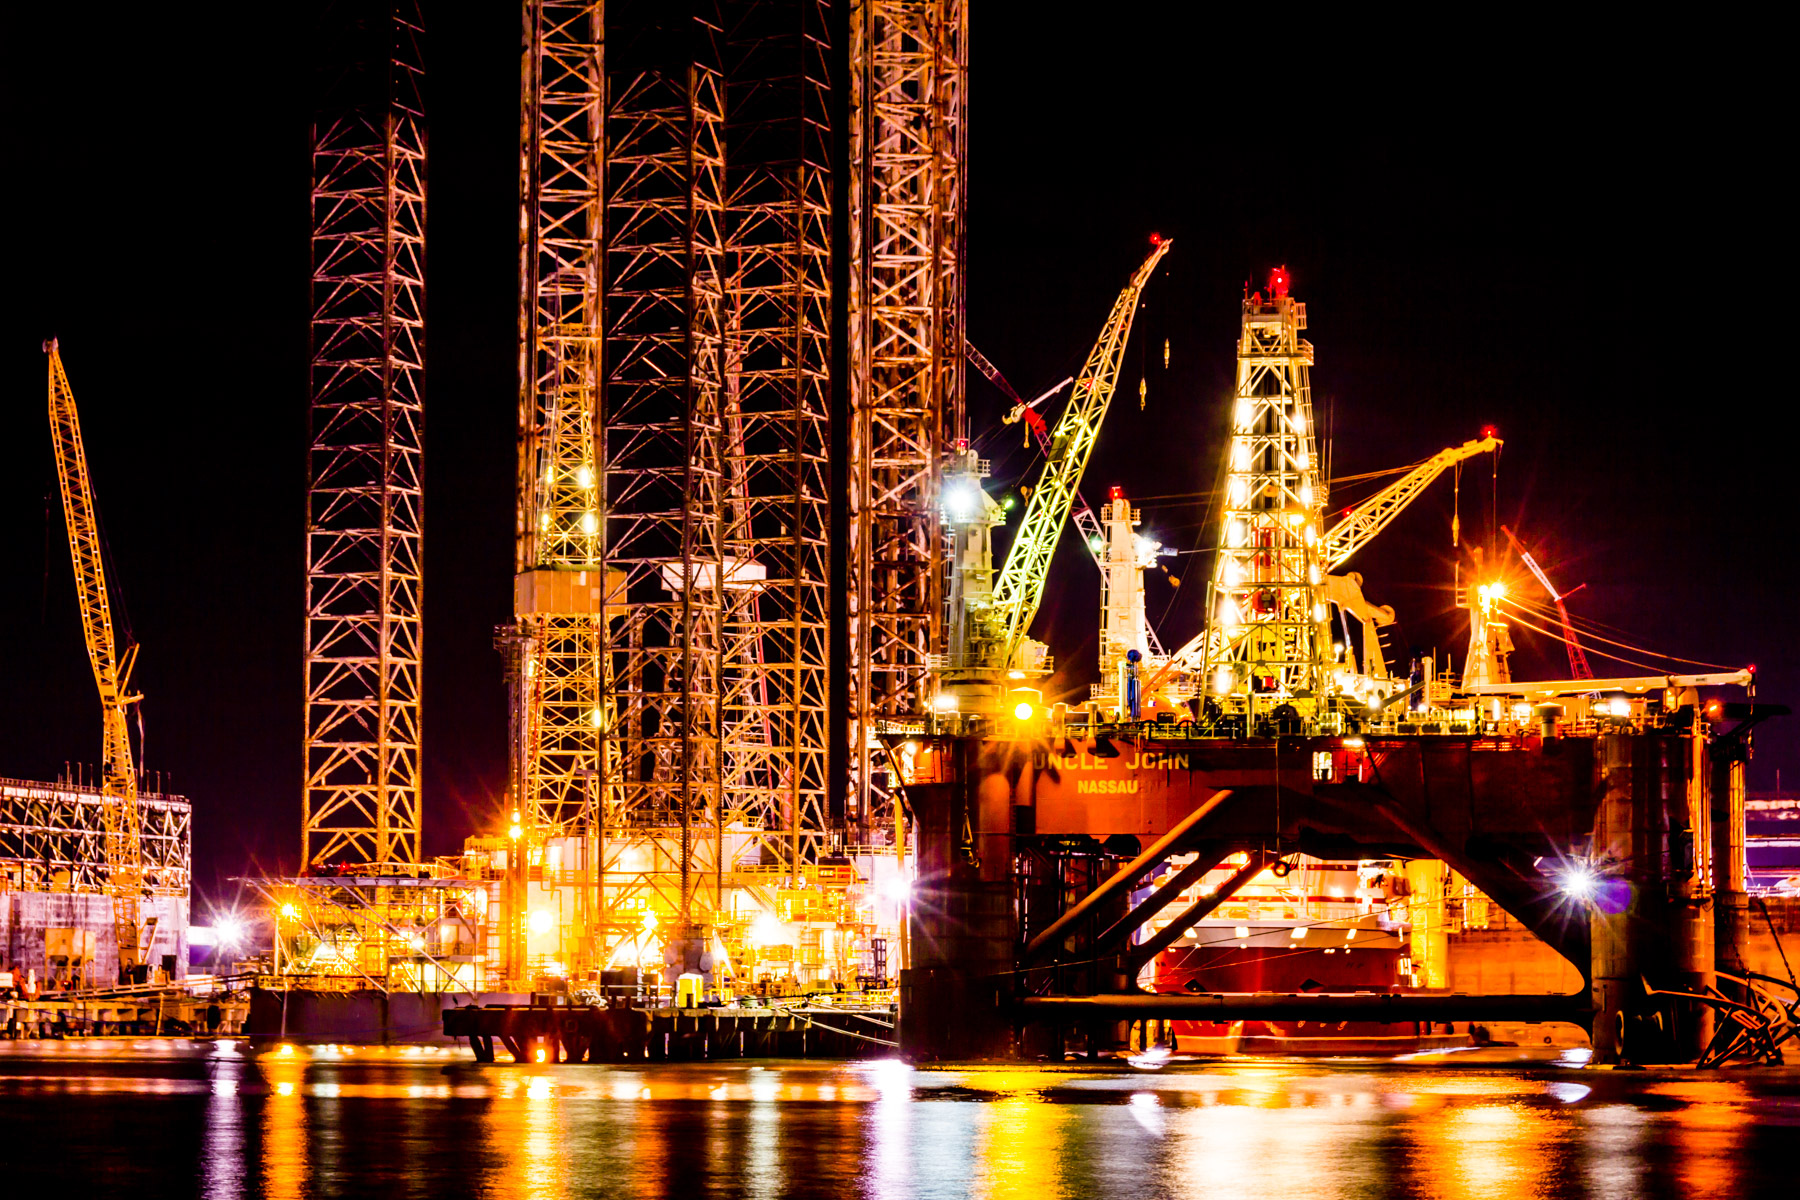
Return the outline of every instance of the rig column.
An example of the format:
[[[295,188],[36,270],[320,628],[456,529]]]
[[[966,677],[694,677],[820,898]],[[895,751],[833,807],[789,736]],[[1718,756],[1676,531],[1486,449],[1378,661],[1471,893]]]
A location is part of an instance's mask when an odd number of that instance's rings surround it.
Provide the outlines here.
[[[1619,733],[1600,737],[1604,792],[1594,819],[1593,856],[1601,877],[1590,903],[1595,1061],[1604,1063],[1685,1061],[1699,1057],[1714,1028],[1710,1008],[1694,1001],[1648,995],[1646,987],[1696,993],[1712,982],[1713,938],[1703,879],[1695,868],[1693,821],[1699,811],[1688,768],[1673,756],[1690,753],[1686,739]]]
[[[1710,767],[1710,813],[1713,868],[1716,969],[1741,974],[1745,971],[1748,936],[1748,900],[1746,880],[1746,856],[1745,761],[1740,740],[1726,739],[1714,744]]]
[[[900,972],[899,1042],[902,1055],[914,1061],[956,1061],[1005,1058],[1011,1056],[1010,975],[1017,938],[1009,880],[984,880],[981,860],[984,843],[974,758],[979,744],[969,740],[952,740],[939,746],[950,759],[939,783],[907,785],[905,796],[913,810],[917,873],[910,919],[910,966]]]

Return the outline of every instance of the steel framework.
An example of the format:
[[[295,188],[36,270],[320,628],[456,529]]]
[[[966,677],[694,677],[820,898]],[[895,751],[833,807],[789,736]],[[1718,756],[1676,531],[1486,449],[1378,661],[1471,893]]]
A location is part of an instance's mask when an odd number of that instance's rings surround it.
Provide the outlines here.
[[[943,643],[946,547],[938,509],[943,459],[963,428],[963,247],[967,9],[963,0],[850,0],[849,159],[849,483],[847,542],[851,577],[846,598],[850,657],[850,817],[866,829],[886,823],[888,799],[874,734],[883,722],[917,723],[931,701],[934,660]]]
[[[0,874],[7,885],[24,890],[108,891],[109,875],[107,840],[111,823],[105,810],[113,802],[100,790],[68,784],[0,779]],[[140,790],[137,794],[142,887],[157,895],[188,896],[191,870],[191,805],[184,797]]]
[[[831,4],[826,0],[757,0],[727,5],[728,332],[726,382],[727,555],[760,570],[759,586],[745,590],[727,623],[725,796],[759,837],[760,857],[788,864],[794,873],[817,853],[828,832],[832,497],[831,493],[832,155]]]
[[[1330,637],[1323,581],[1326,566],[1319,527],[1324,495],[1320,484],[1309,384],[1313,347],[1298,335],[1306,326],[1305,307],[1288,295],[1285,269],[1273,273],[1270,296],[1254,295],[1244,300],[1223,514],[1208,597],[1208,624],[1201,678],[1215,695],[1267,696],[1271,705],[1322,695]]]
[[[603,158],[605,109],[604,4],[525,0],[523,10],[520,172],[520,379],[515,626],[504,632],[510,684],[514,691],[513,803],[538,832],[549,836],[572,831],[587,812],[600,762],[601,726],[606,719],[600,476],[595,453],[601,365],[601,240],[604,227]]]
[[[725,856],[724,829],[747,819],[724,794],[724,739],[744,733],[743,724],[727,727],[727,661],[736,669],[751,648],[743,642],[728,648],[727,628],[741,634],[766,569],[731,552],[727,533],[744,535],[740,479],[727,480],[725,358],[726,316],[725,88],[721,68],[722,30],[713,5],[697,4],[677,13],[663,4],[613,5],[609,41],[606,174],[605,386],[599,435],[603,494],[602,549],[607,567],[623,572],[621,615],[603,623],[610,711],[601,720],[601,819],[607,827],[632,829],[645,862],[609,861],[604,842],[599,866],[609,875],[634,876],[686,919],[696,915],[696,892],[709,883],[716,908]]]
[[[421,102],[421,24],[416,0],[385,4],[338,4],[329,11],[326,43],[354,52],[324,86],[312,131],[312,354],[307,556],[303,855],[307,869],[331,863],[409,863],[419,859],[420,808],[425,140]]]

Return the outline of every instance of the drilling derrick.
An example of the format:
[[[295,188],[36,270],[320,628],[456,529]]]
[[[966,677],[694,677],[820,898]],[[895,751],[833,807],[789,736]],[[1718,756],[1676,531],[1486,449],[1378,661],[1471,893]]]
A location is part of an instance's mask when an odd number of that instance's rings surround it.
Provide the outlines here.
[[[1309,381],[1313,347],[1298,335],[1306,328],[1305,306],[1290,296],[1285,268],[1272,272],[1268,297],[1256,292],[1243,303],[1223,517],[1207,600],[1208,625],[1201,677],[1211,693],[1252,722],[1284,705],[1307,717],[1322,692],[1331,641],[1323,582],[1326,563],[1319,534],[1324,495],[1319,481]]]
[[[416,1],[391,4],[338,4],[330,10],[321,44],[355,48],[346,68],[328,78],[313,124],[311,436],[307,532],[303,866],[413,864],[420,856],[420,761],[425,139],[420,101],[420,21]]]
[[[769,0],[727,6],[728,333],[725,370],[727,555],[741,564],[755,564],[763,577],[729,608],[724,698],[726,819],[754,832],[754,857],[799,873],[800,864],[817,859],[830,820],[829,757],[832,484],[831,479],[832,187],[831,14],[824,0]]]
[[[850,8],[850,273],[849,587],[851,816],[868,828],[885,822],[888,796],[873,739],[880,724],[919,722],[932,692],[932,654],[943,646],[945,538],[937,518],[943,456],[963,427],[963,237],[967,12],[962,0],[852,0]]]
[[[746,610],[767,577],[765,565],[729,553],[727,533],[744,534],[739,480],[727,480],[724,369],[726,309],[724,106],[720,25],[708,4],[681,11],[649,3],[612,6],[609,27],[606,211],[606,388],[600,430],[603,557],[621,573],[622,613],[606,622],[604,652],[612,712],[596,716],[603,745],[599,819],[610,835],[600,849],[601,890],[609,905],[658,897],[685,924],[718,909],[726,854],[723,744],[725,679],[743,669],[741,645],[728,662],[726,629],[743,630]],[[614,853],[620,828],[634,835],[631,860]]]

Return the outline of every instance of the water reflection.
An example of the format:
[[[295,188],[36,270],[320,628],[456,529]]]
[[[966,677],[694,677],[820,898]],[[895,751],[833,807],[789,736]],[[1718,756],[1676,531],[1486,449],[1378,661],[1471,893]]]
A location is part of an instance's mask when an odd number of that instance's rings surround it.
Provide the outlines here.
[[[511,1196],[523,1200],[553,1200],[566,1194],[565,1161],[563,1157],[554,1082],[548,1073],[534,1069],[538,1073],[513,1075],[501,1082],[501,1095],[487,1108],[485,1124],[492,1159],[499,1164],[498,1170],[486,1180],[490,1194]]]
[[[1741,1084],[1727,1080],[1673,1081],[1650,1089],[1653,1094],[1687,1102],[1670,1114],[1673,1124],[1671,1141],[1678,1155],[1676,1168],[1679,1177],[1691,1195],[1735,1195],[1739,1189],[1739,1159],[1744,1135],[1754,1120],[1742,1107],[1749,1097]]]
[[[262,1151],[262,1183],[260,1193],[275,1200],[297,1200],[306,1193],[309,1165],[304,1086],[307,1064],[304,1058],[289,1054],[263,1059],[262,1073],[269,1092],[264,1101],[261,1143]]]
[[[244,1165],[243,1109],[239,1094],[242,1066],[237,1061],[226,1061],[215,1068],[206,1113],[200,1178],[203,1196],[208,1200],[237,1200],[245,1194],[243,1173]]]
[[[325,1194],[468,1194],[520,1200],[596,1194],[653,1197],[1007,1197],[1219,1195],[1505,1197],[1707,1197],[1782,1192],[1789,1152],[1779,1134],[1800,1122],[1800,1092],[1791,1073],[1696,1074],[1284,1064],[1246,1066],[1175,1064],[1156,1072],[1105,1074],[1050,1068],[950,1071],[914,1070],[900,1063],[481,1067],[455,1056],[299,1050],[246,1059],[205,1046],[143,1054],[43,1053],[0,1043],[0,1117],[14,1145],[48,1148],[6,1172],[7,1194],[86,1194],[127,1162],[216,1200]],[[124,1146],[117,1130],[192,1130]]]
[[[1408,1123],[1407,1132],[1416,1145],[1412,1155],[1413,1169],[1424,1182],[1427,1193],[1453,1200],[1498,1200],[1534,1192],[1545,1174],[1553,1144],[1564,1130],[1541,1111],[1519,1104],[1472,1103],[1446,1105],[1442,1110],[1420,1115]]]
[[[1030,1092],[1005,1097],[982,1107],[976,1169],[970,1193],[976,1197],[1053,1196],[1062,1194],[1062,1142],[1071,1112],[1067,1106],[1047,1104],[1040,1096]]]

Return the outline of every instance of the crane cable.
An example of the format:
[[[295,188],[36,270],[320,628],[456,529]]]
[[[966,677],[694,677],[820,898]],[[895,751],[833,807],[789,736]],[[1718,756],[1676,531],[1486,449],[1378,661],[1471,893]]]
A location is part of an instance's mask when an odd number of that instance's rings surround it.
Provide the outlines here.
[[[1681,664],[1729,671],[1739,669],[1729,665],[1684,658],[1603,637],[1598,634],[1584,631],[1589,638],[1636,653]],[[1500,602],[1514,608],[1526,609],[1545,621],[1552,619],[1549,611],[1538,606],[1514,600],[1510,597],[1503,597]],[[1605,656],[1623,662],[1633,661],[1595,651]],[[1559,641],[1568,641],[1559,635],[1555,635]],[[1632,663],[1641,666],[1645,664]]]

